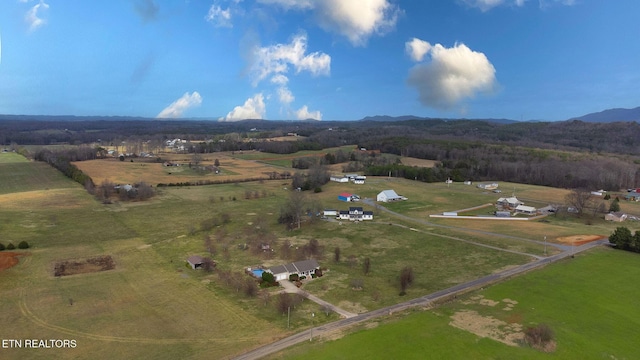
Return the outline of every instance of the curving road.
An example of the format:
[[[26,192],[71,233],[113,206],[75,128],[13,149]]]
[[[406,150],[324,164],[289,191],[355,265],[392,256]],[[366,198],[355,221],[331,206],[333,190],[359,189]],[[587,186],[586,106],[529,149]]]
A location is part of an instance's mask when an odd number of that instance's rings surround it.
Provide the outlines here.
[[[547,265],[569,257],[592,248],[608,243],[608,238],[578,246],[566,246],[555,244],[547,244],[559,248],[564,251],[549,257],[535,256],[536,260],[520,266],[489,275],[417,298],[401,303],[349,317],[303,331],[267,345],[255,349],[234,358],[240,360],[259,359],[305,341],[310,341],[315,337],[321,337],[347,328],[351,326],[411,308],[428,306],[443,300],[449,299],[474,289],[480,288],[500,281]],[[427,221],[412,218],[389,210],[381,206],[378,206],[369,199],[363,201],[368,204],[406,220],[433,226],[470,231],[468,229],[431,223]],[[486,234],[527,241],[541,244],[543,243],[529,239],[482,231],[477,231]],[[456,240],[466,240],[454,238]]]

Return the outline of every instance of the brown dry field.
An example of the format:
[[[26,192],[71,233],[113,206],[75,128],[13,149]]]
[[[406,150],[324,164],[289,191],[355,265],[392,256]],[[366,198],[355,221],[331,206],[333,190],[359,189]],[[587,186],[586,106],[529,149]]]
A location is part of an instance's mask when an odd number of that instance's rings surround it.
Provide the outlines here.
[[[606,237],[606,235],[591,234],[585,235],[569,235],[571,230],[563,227],[554,226],[536,221],[524,221],[501,223],[496,223],[492,221],[466,220],[457,220],[447,219],[438,223],[454,226],[458,226],[470,229],[485,231],[495,231],[500,228],[499,232],[517,236],[526,234],[526,237],[542,240],[545,233],[548,237],[547,240],[553,242],[570,244],[573,237],[582,237],[581,239],[575,238],[575,244],[580,245],[579,241],[588,240],[583,243],[600,239]]]
[[[189,174],[180,174],[186,169],[182,167],[166,167],[162,163],[146,162],[142,159],[136,159],[132,162],[128,161],[120,161],[116,159],[102,159],[78,162],[74,163],[77,167],[92,178],[96,184],[100,184],[103,180],[108,180],[114,183],[135,183],[143,181],[150,184],[187,182],[204,181],[231,181],[252,178],[267,178],[266,172],[281,171],[281,169],[251,160],[244,160],[231,157],[222,153],[216,153],[215,155],[205,154],[202,165],[212,165],[217,158],[220,162],[220,167],[223,173],[219,174],[210,173],[201,175]],[[164,154],[162,158],[176,163],[187,164],[191,161],[191,156],[183,154]],[[233,173],[233,175],[224,175],[225,169]]]
[[[28,210],[36,208],[41,209],[64,209],[79,208],[88,205],[91,200],[85,196],[76,189],[59,189],[41,190],[21,192],[0,195],[0,207],[4,210]]]
[[[438,163],[438,161],[432,160],[421,159],[410,157],[400,157],[402,164],[409,166],[424,167],[430,167],[428,168],[435,167]]]
[[[264,140],[271,141],[298,141],[308,138],[304,136],[282,136],[280,137],[274,137],[266,139]],[[250,141],[250,139],[246,139],[245,141]]]

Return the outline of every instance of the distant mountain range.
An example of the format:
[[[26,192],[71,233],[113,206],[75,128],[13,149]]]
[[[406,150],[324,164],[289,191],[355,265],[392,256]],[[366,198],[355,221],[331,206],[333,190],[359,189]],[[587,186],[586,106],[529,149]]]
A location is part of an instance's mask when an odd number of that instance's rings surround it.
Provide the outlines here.
[[[153,118],[122,116],[81,116],[67,115],[63,116],[43,115],[4,115],[0,114],[0,120],[22,120],[45,121],[125,121],[129,120],[156,121],[160,120]],[[632,109],[617,108],[609,109],[603,111],[570,118],[566,121],[579,120],[584,122],[597,123],[628,122],[636,122],[640,123],[640,106]],[[434,118],[409,115],[397,116],[378,115],[374,116],[367,116],[358,121],[381,122],[394,122],[416,120],[456,121],[460,120],[481,121],[500,124],[508,124],[522,122],[517,120],[498,118],[475,118],[471,119],[463,118]],[[218,121],[208,118],[184,118],[180,119],[164,119],[161,121],[181,121],[185,120],[200,121]],[[530,120],[527,122],[548,122],[544,120]],[[304,121],[315,122],[315,120],[301,120]],[[255,120],[244,120],[247,121],[257,121]],[[329,120],[327,122],[333,122]]]
[[[623,122],[640,122],[640,107],[635,107],[637,108],[629,109],[620,108],[608,109],[603,111],[570,118],[568,121],[575,120],[579,120],[585,122],[600,123]],[[376,115],[378,116],[368,116],[360,120],[363,121],[368,121],[389,122],[413,120],[442,120],[446,121],[465,120],[483,121],[495,123],[506,124],[521,122],[520,121],[508,119],[485,118],[483,119],[464,119],[460,118],[452,119],[440,119],[408,115],[397,116]]]
[[[629,109],[620,108],[608,109],[600,112],[592,113],[570,119],[571,120],[580,120],[584,122],[596,122],[600,123],[621,122],[640,122],[640,107],[635,107],[637,108]]]
[[[366,121],[389,122],[403,121],[416,120],[434,120],[453,121],[464,120],[481,121],[497,123],[504,124],[515,123],[519,121],[507,119],[485,118],[484,119],[478,118],[479,119],[451,118],[448,119],[424,117],[409,115],[397,116],[377,115],[375,116],[368,116],[361,119],[360,121]]]

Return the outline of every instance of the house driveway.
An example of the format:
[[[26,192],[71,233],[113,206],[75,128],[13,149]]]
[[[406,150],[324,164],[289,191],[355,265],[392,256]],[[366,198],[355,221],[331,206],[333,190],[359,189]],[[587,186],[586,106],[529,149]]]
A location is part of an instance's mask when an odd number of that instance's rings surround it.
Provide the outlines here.
[[[289,280],[282,280],[278,282],[284,288],[284,292],[289,293],[297,293],[322,306],[326,307],[332,311],[337,313],[346,318],[351,318],[357,316],[357,314],[352,313],[338,307],[321,299],[316,296],[309,293],[299,288]]]

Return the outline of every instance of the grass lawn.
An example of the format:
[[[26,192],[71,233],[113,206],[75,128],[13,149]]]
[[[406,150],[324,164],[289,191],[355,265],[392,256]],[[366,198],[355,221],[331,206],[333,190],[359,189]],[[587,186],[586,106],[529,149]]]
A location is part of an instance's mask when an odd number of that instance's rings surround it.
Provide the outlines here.
[[[370,324],[340,340],[305,344],[277,356],[277,358],[302,359],[354,359],[377,358],[382,354],[395,358],[412,359],[432,358],[445,359],[496,359],[500,358],[534,359],[545,358],[568,359],[632,359],[640,357],[640,350],[630,337],[640,325],[640,309],[637,305],[640,289],[629,285],[629,280],[640,276],[640,255],[609,249],[596,249],[577,257],[467,295],[456,301],[428,311],[415,310],[411,315],[398,319],[385,319],[378,323]],[[512,346],[451,326],[452,316],[461,311],[474,311],[485,318],[493,317],[508,324],[517,323],[525,327],[545,323],[554,331],[557,347],[553,354],[545,354],[525,346]],[[488,301],[483,304],[469,300],[481,297]]]

